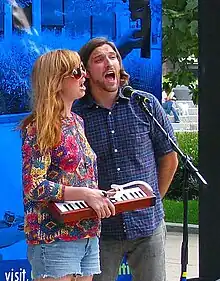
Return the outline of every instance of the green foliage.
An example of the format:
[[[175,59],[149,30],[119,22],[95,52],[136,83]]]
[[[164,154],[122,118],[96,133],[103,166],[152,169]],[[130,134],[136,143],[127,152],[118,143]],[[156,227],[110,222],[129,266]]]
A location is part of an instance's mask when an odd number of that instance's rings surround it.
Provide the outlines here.
[[[184,85],[188,86],[192,83],[193,83],[197,80],[196,78],[190,70],[186,71],[179,69],[178,69],[174,72],[170,72],[162,78],[164,79],[163,80],[169,81],[169,82],[172,86],[173,89],[176,85]]]
[[[186,71],[179,69],[174,72],[169,72],[168,74],[163,76],[163,87],[164,89],[164,85],[169,85],[171,89],[176,87],[176,85],[184,85],[189,87],[190,93],[192,97],[192,100],[194,104],[198,104],[198,80],[190,70]]]
[[[184,154],[190,157],[193,164],[197,167],[198,165],[198,132],[180,132],[176,133],[176,135],[177,140],[178,144],[179,147]],[[175,175],[172,183],[170,187],[166,196],[169,199],[173,199],[182,200],[183,188],[183,178],[184,166],[181,160],[179,158],[179,166]],[[198,198],[198,193],[199,187],[197,182],[192,178],[190,178],[188,182],[189,192],[189,199],[193,199]]]
[[[177,63],[177,67],[186,70],[188,67],[188,58],[192,56],[196,58],[198,57],[198,0],[183,0],[179,1],[175,0],[163,0],[163,61],[169,60],[173,63],[174,67]]]
[[[183,202],[181,201],[169,200],[165,199],[164,198],[163,203],[165,214],[165,221],[168,222],[179,223],[183,223]],[[196,200],[189,200],[188,203],[188,223],[191,224],[198,224],[198,201]]]
[[[194,80],[190,82],[188,87],[189,87],[190,90],[192,95],[192,99],[195,105],[196,103],[198,106],[198,95],[199,91],[198,86],[198,80]]]
[[[192,94],[192,98],[193,102],[197,104],[198,96],[198,87],[199,86],[195,87],[197,78],[190,69],[190,67],[194,61],[198,58],[198,0],[163,0],[163,62],[169,61],[172,65],[173,71],[168,73],[165,78],[170,80],[172,87],[175,87],[177,85],[184,85],[189,87]]]
[[[192,158],[194,165],[198,166],[198,132],[178,132],[174,135],[176,135],[177,141],[180,148],[183,152]]]

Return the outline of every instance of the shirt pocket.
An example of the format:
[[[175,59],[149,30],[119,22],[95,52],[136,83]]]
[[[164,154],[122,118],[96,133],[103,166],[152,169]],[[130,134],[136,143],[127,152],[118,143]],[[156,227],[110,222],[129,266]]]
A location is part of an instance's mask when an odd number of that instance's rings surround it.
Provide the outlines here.
[[[133,139],[134,139],[136,143],[142,143],[149,139],[150,139],[150,134],[151,134],[150,130],[150,126],[149,124],[145,124],[136,122],[137,123],[132,124],[129,126],[128,131],[129,136]]]
[[[153,148],[151,138],[150,125],[136,122],[134,125],[134,123],[129,126],[127,133],[125,138],[123,138],[124,144],[126,145],[127,151],[130,151],[133,156],[134,157],[139,159],[140,160],[145,156],[146,156],[153,153]]]

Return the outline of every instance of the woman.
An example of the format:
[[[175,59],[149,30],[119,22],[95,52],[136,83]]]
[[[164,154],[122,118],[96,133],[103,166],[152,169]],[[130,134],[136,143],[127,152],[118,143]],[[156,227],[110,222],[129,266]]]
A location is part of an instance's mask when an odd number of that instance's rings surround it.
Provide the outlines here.
[[[22,122],[23,144],[22,148],[23,164],[23,176],[25,223],[25,230],[28,247],[28,258],[32,266],[32,273],[35,281],[47,280],[72,281],[72,280],[91,281],[93,274],[100,273],[99,260],[98,236],[100,231],[100,219],[108,217],[115,214],[114,206],[102,191],[97,189],[96,157],[85,138],[82,119],[77,115],[71,112],[72,103],[77,99],[81,98],[86,93],[84,84],[86,72],[77,53],[69,50],[55,50],[40,56],[35,63],[32,73],[32,89],[34,97],[34,103],[32,113]],[[97,219],[91,219],[68,223],[62,223],[55,220],[48,210],[48,201],[62,202],[66,200],[83,200],[97,212]]]

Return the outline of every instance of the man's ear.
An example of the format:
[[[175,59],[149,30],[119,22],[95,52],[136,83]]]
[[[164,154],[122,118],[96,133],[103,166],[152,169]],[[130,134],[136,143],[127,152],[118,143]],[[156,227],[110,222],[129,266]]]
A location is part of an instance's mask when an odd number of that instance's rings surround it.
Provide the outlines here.
[[[85,78],[90,78],[90,74],[89,71],[86,71],[86,75]]]

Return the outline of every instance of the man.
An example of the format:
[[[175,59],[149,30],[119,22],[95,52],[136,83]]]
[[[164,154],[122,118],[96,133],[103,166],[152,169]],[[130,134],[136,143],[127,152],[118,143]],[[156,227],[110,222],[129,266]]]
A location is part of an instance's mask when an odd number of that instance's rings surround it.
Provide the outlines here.
[[[174,117],[174,121],[175,123],[179,123],[180,121],[179,116],[173,104],[176,99],[174,95],[174,92],[171,91],[171,86],[170,88],[169,84],[164,84],[163,88],[164,88],[163,92],[162,93],[162,106],[166,113],[167,114],[169,115],[172,111]]]
[[[81,58],[87,70],[88,91],[85,97],[76,103],[73,110],[83,117],[85,124],[86,135],[97,156],[99,183],[100,188],[108,190],[112,184],[122,184],[136,180],[143,180],[150,184],[157,198],[155,206],[145,209],[121,214],[102,221],[102,231],[100,240],[101,252],[101,266],[102,274],[94,277],[95,281],[114,281],[117,277],[120,264],[125,254],[133,276],[133,281],[165,281],[165,227],[163,219],[164,215],[161,201],[168,189],[178,164],[177,156],[166,137],[160,132],[152,121],[140,108],[133,95],[130,99],[123,95],[122,86],[128,83],[129,76],[124,70],[120,55],[114,44],[103,38],[94,38],[81,48],[80,53]],[[153,95],[145,93],[149,100],[149,108],[161,124],[174,139],[172,127],[157,99]]]

